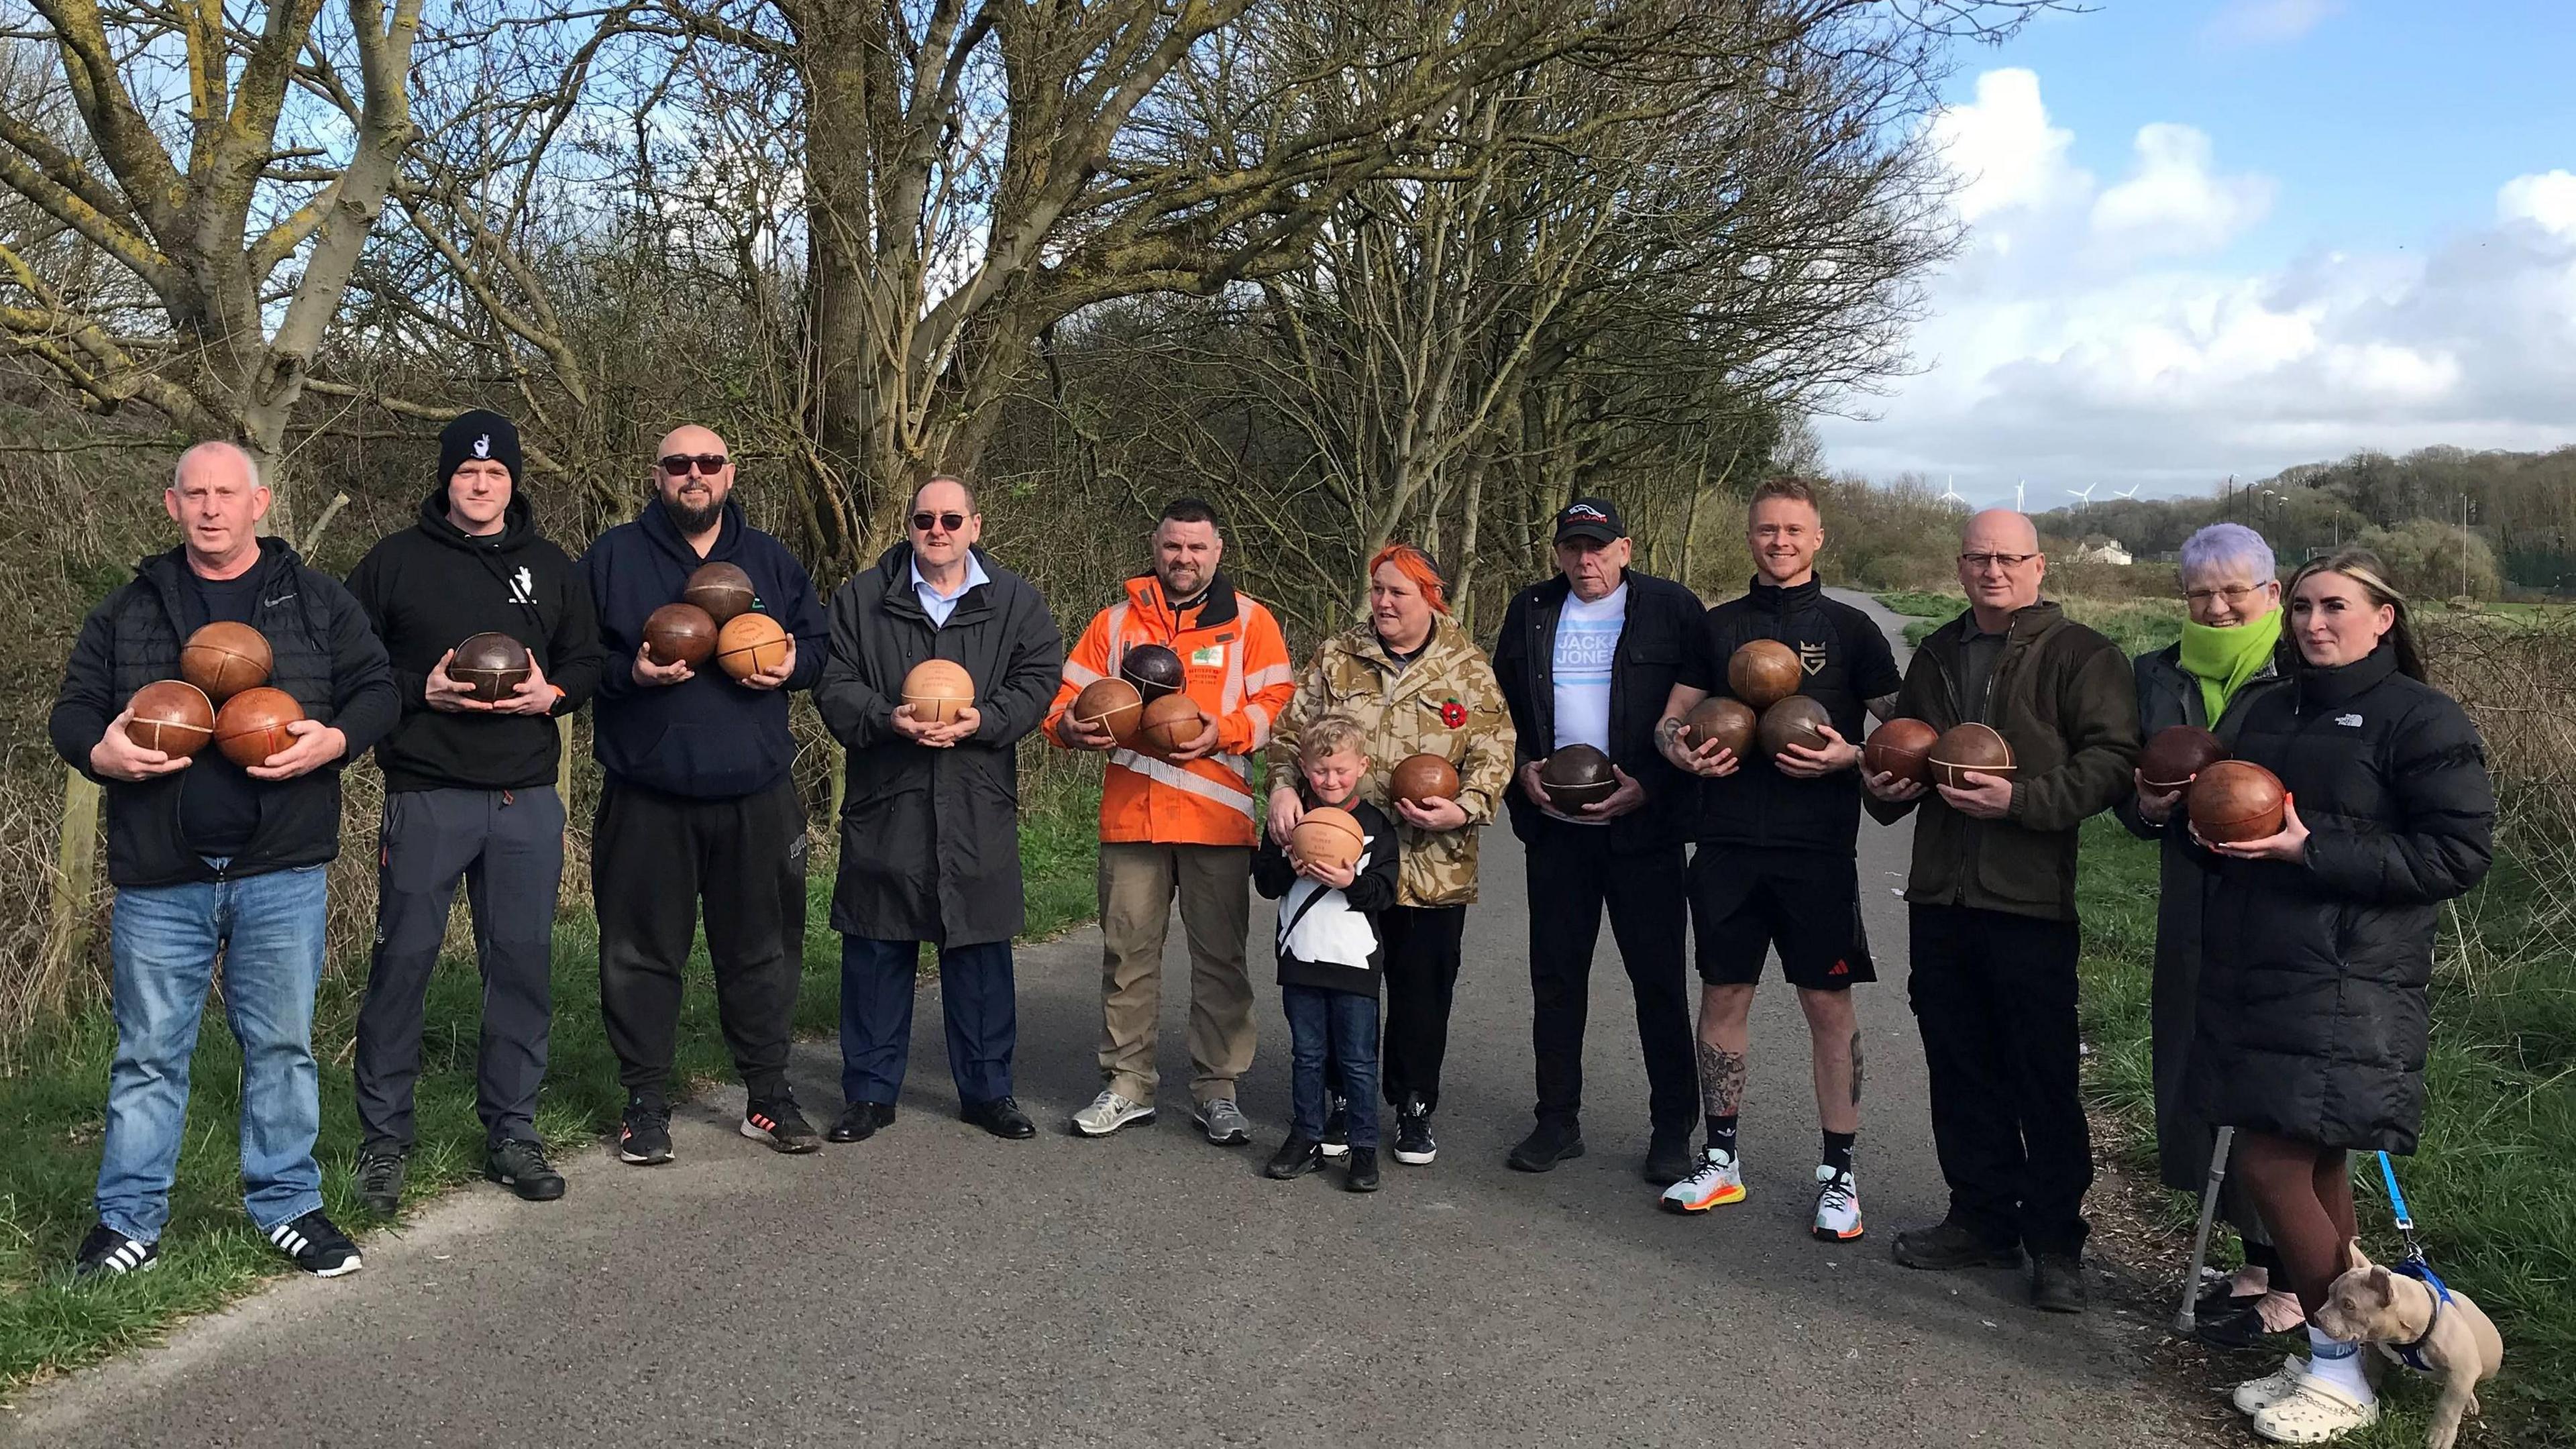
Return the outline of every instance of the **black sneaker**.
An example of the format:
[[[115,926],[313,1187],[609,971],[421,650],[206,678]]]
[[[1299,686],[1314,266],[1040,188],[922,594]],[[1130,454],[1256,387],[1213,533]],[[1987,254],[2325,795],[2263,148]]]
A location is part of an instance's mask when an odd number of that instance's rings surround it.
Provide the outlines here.
[[[1641,1174],[1647,1182],[1664,1188],[1692,1176],[1700,1169],[1700,1157],[1692,1151],[1690,1127],[1685,1126],[1678,1128],[1656,1128],[1651,1132],[1649,1148],[1641,1168]]]
[[[1327,1113],[1320,1147],[1323,1157],[1339,1160],[1349,1152],[1347,1098],[1338,1093],[1329,1093],[1327,1099]]]
[[[1284,1181],[1319,1171],[1324,1161],[1319,1141],[1292,1136],[1286,1139],[1264,1168],[1264,1176]]]
[[[331,1278],[359,1271],[364,1264],[356,1244],[318,1209],[267,1230],[271,1243],[300,1269],[316,1277]]]
[[[2079,1255],[2074,1253],[2033,1253],[2032,1258],[2031,1292],[2034,1306],[2046,1313],[2079,1314],[2086,1310],[2088,1297]]]
[[[76,1280],[104,1276],[110,1277],[151,1270],[160,1264],[157,1243],[141,1243],[99,1222],[93,1226],[78,1250],[73,1271]]]
[[[625,1163],[641,1165],[665,1165],[674,1159],[669,1128],[670,1113],[667,1104],[659,1097],[631,1095],[623,1119],[617,1153]]]
[[[817,1151],[822,1143],[821,1137],[802,1116],[791,1096],[781,1096],[776,1098],[754,1099],[748,1103],[740,1131],[744,1137],[761,1142],[783,1154],[802,1154]]]
[[[1395,1142],[1391,1153],[1395,1161],[1402,1164],[1420,1166],[1432,1164],[1436,1160],[1437,1146],[1428,1126],[1430,1110],[1417,1095],[1398,1105]]]
[[[391,1217],[399,1212],[406,1177],[407,1159],[403,1149],[387,1143],[362,1147],[356,1165],[356,1190],[363,1206],[376,1215]]]
[[[1345,1186],[1347,1192],[1366,1193],[1378,1191],[1381,1185],[1377,1149],[1373,1147],[1355,1147],[1350,1150]]]
[[[1901,1232],[1896,1237],[1893,1249],[1894,1260],[1905,1266],[1934,1272],[1986,1267],[2017,1267],[2023,1261],[2017,1244],[1994,1245],[1958,1223],[1947,1219],[1933,1226]]]
[[[521,1199],[531,1201],[553,1201],[561,1198],[566,1190],[565,1178],[548,1162],[541,1144],[528,1139],[506,1139],[488,1150],[484,1173],[488,1180],[508,1187]]]
[[[1549,1171],[1560,1162],[1582,1156],[1584,1148],[1578,1125],[1572,1120],[1546,1118],[1540,1120],[1532,1132],[1513,1148],[1507,1158],[1507,1166],[1518,1171],[1536,1173]]]

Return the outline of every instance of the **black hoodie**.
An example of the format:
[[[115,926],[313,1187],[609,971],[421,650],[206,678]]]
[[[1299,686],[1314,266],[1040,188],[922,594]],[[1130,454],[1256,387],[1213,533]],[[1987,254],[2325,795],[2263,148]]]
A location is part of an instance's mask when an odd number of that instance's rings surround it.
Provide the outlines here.
[[[446,652],[478,632],[504,632],[527,646],[547,681],[562,691],[553,715],[577,711],[595,690],[602,662],[598,633],[589,590],[568,554],[536,532],[525,495],[514,490],[497,535],[468,536],[447,518],[447,490],[443,485],[423,501],[417,524],[380,540],[349,576],[348,585],[383,640],[402,696],[403,720],[377,747],[389,792],[446,788],[512,790],[554,784],[559,772],[560,736],[552,717],[435,711],[425,704],[426,678]]]

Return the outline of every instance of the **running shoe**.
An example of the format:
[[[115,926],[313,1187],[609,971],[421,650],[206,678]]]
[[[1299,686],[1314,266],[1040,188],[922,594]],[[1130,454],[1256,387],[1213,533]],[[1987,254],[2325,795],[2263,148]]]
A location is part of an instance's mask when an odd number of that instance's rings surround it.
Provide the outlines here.
[[[1742,1201],[1745,1196],[1739,1162],[1735,1155],[1720,1149],[1707,1149],[1697,1171],[1665,1188],[1658,1203],[1666,1211],[1685,1214],[1701,1213],[1717,1207]]]
[[[1816,1170],[1816,1179],[1820,1185],[1812,1230],[1813,1236],[1822,1241],[1849,1241],[1863,1237],[1864,1227],[1855,1179],[1849,1170],[1839,1170],[1821,1163]]]

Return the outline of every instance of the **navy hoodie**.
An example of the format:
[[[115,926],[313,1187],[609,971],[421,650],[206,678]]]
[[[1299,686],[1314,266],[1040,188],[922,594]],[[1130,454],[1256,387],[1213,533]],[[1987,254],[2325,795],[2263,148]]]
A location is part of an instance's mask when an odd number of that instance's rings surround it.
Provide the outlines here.
[[[828,623],[806,570],[779,539],[748,526],[737,502],[727,499],[715,541],[702,559],[680,534],[658,499],[648,502],[636,520],[602,533],[581,560],[596,609],[604,659],[594,705],[595,756],[613,782],[696,799],[734,799],[768,789],[786,776],[793,758],[787,692],[811,688],[822,672],[828,649]],[[688,575],[704,562],[733,562],[749,575],[757,595],[753,607],[774,617],[795,640],[796,664],[785,690],[756,690],[737,683],[712,660],[678,686],[639,686],[631,674],[645,621],[656,608],[679,600]]]
[[[427,675],[447,651],[479,632],[503,632],[526,646],[547,681],[562,691],[551,715],[570,715],[590,699],[600,672],[599,645],[589,587],[564,551],[537,533],[525,494],[514,490],[497,535],[469,536],[449,521],[444,485],[423,501],[417,525],[381,539],[349,576],[348,585],[384,640],[402,698],[403,720],[377,747],[388,790],[397,792],[444,788],[513,790],[552,785],[558,777],[560,737],[554,717],[431,710],[424,701]]]

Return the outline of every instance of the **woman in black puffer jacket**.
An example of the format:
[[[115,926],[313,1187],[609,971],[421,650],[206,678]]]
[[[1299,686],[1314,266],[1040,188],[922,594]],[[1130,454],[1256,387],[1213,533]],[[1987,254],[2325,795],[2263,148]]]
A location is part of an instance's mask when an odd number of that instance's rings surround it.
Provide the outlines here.
[[[2305,566],[2291,582],[2289,630],[2298,654],[2291,684],[2255,702],[2244,716],[2234,755],[2278,774],[2293,798],[2281,833],[2263,840],[2209,847],[2213,869],[2205,900],[2204,961],[2187,1091],[2209,1122],[2237,1127],[2237,1163],[2279,1248],[2294,1290],[2311,1317],[2323,1302],[2355,1228],[2348,1151],[2412,1152],[2422,1118],[2430,977],[2439,903],[2473,888],[2490,864],[2494,798],[2476,728],[2453,699],[2426,683],[2401,596],[2385,584],[2376,557],[2354,549]],[[2312,1360],[2240,1387],[2236,1400],[2267,1437],[2313,1442],[2371,1422],[2377,1410],[2353,1349],[2311,1330]]]

